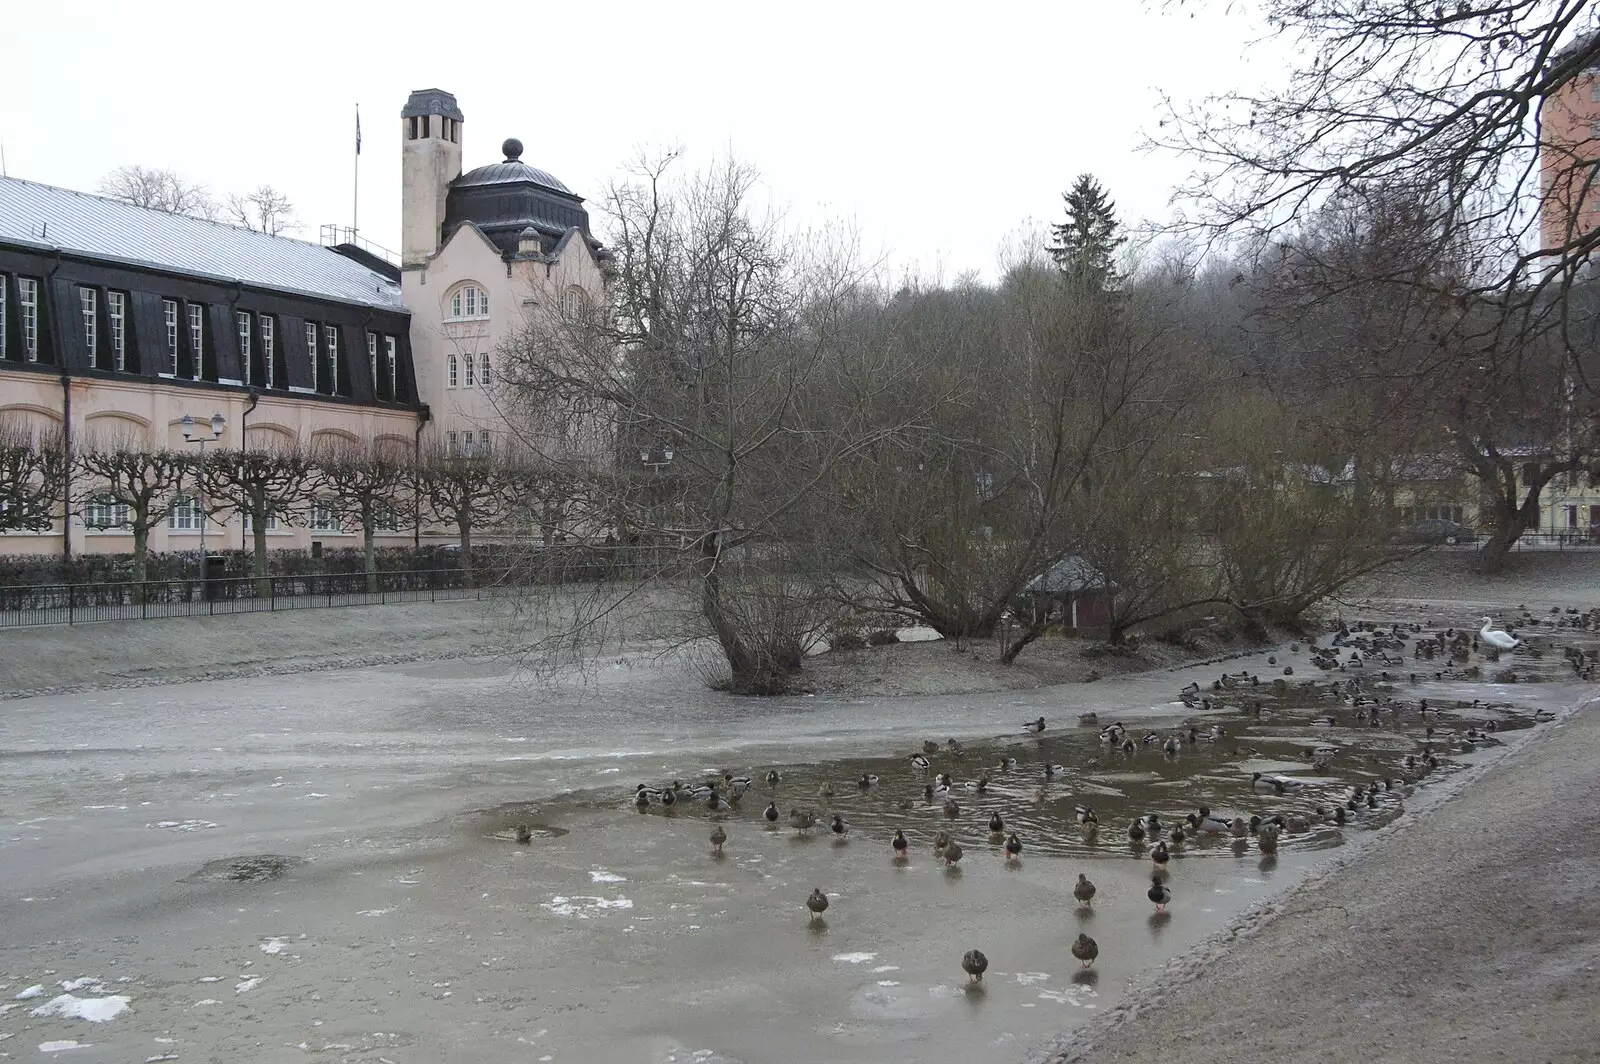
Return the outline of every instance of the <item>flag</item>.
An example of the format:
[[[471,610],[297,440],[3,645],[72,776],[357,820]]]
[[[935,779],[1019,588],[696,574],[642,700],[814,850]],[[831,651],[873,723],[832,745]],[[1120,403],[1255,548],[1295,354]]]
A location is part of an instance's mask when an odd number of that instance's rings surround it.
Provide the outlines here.
[[[361,150],[361,133],[359,115],[359,105],[357,105],[356,110],[355,150],[356,154],[359,155]]]

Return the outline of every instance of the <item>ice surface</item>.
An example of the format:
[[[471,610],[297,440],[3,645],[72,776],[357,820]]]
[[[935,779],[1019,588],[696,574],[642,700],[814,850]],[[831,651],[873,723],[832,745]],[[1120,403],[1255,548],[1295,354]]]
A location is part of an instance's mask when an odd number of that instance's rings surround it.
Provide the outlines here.
[[[30,1015],[37,1017],[56,1016],[79,1019],[95,1023],[101,1023],[113,1019],[127,1008],[131,999],[125,995],[111,995],[97,998],[89,997],[82,998],[66,992],[31,1010]]]

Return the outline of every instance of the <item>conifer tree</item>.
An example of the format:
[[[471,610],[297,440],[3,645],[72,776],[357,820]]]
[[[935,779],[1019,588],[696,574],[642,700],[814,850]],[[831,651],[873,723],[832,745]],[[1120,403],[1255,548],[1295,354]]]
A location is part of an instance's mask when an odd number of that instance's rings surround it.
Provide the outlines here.
[[[1047,248],[1057,267],[1077,280],[1086,281],[1101,291],[1110,291],[1118,286],[1120,279],[1115,263],[1115,255],[1126,239],[1115,215],[1115,204],[1092,174],[1084,173],[1079,176],[1070,190],[1064,194],[1067,214],[1066,222],[1051,226],[1055,243]]]

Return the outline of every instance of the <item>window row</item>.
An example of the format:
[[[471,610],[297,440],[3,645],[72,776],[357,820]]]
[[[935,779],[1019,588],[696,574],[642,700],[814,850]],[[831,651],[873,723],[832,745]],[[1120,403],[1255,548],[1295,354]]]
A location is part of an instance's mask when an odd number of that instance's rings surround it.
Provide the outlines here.
[[[447,355],[445,369],[447,387],[452,389],[460,387],[469,388],[480,386],[486,387],[491,383],[490,355],[486,352],[478,355],[468,353],[460,356],[454,353]]]
[[[84,509],[83,520],[87,528],[99,531],[131,531],[130,509],[128,504],[108,497],[90,502]],[[199,532],[201,525],[201,508],[197,497],[181,494],[173,497],[168,508],[167,529],[178,532]],[[315,532],[343,533],[342,521],[333,507],[325,502],[312,502],[307,528]],[[395,532],[401,529],[401,515],[393,509],[385,509],[376,515],[373,527],[382,532]],[[278,531],[279,523],[276,516],[269,516],[264,530],[271,532]],[[245,513],[242,524],[245,532],[253,532],[251,516]],[[214,526],[220,522],[213,520],[209,523]]]
[[[436,134],[442,138],[453,143],[459,143],[460,123],[446,116],[419,115],[409,117],[406,121],[407,140],[425,139]]]
[[[492,454],[491,433],[487,430],[480,430],[475,433],[471,430],[452,430],[445,433],[445,452],[447,457],[485,457]]]

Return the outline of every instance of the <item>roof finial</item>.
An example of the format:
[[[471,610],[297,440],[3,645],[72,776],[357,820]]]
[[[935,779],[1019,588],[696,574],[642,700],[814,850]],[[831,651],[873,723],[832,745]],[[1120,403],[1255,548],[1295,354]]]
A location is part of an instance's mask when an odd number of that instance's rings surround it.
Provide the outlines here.
[[[509,138],[502,144],[502,149],[507,161],[514,161],[519,160],[523,150],[523,144],[518,138]]]

